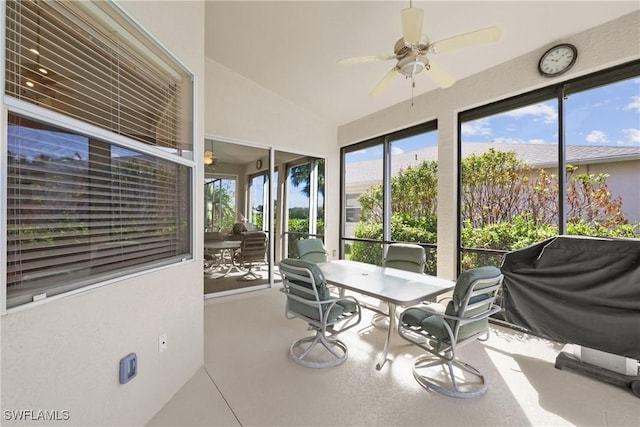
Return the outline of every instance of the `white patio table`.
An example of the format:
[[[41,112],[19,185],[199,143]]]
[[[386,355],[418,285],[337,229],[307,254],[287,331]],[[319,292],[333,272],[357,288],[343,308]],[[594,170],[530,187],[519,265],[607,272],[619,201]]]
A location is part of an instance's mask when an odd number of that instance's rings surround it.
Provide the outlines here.
[[[395,311],[397,306],[410,306],[432,298],[453,289],[455,285],[455,281],[428,275],[354,261],[344,260],[337,260],[317,264],[325,276],[327,283],[331,284],[344,290],[348,290],[368,296],[388,303],[389,309],[389,326],[383,352],[376,366],[377,371],[381,369],[386,362],[392,334],[397,328]]]

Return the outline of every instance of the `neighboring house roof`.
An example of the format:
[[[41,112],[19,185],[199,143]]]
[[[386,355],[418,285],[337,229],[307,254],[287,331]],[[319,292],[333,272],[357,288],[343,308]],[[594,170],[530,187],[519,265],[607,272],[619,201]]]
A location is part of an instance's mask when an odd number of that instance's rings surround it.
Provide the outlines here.
[[[472,154],[480,155],[492,148],[502,151],[514,151],[519,159],[539,168],[557,165],[558,161],[558,149],[556,145],[546,144],[525,144],[483,142],[485,143],[462,143],[462,157],[465,158]],[[640,147],[595,146],[587,145],[568,145],[566,152],[567,163],[576,165],[624,161],[640,160]],[[349,184],[382,181],[382,159],[374,159],[360,162],[349,162],[345,172],[345,182]],[[418,150],[393,155],[391,161],[392,175],[396,175],[400,170],[420,164],[424,161],[437,160],[437,147],[428,147]]]

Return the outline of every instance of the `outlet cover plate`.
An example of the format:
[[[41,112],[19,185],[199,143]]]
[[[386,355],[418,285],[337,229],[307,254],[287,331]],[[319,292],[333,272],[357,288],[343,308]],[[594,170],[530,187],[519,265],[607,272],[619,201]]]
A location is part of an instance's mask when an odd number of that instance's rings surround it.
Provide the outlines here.
[[[159,352],[164,352],[166,349],[167,351],[167,334],[165,333],[163,334],[161,334],[158,339]]]

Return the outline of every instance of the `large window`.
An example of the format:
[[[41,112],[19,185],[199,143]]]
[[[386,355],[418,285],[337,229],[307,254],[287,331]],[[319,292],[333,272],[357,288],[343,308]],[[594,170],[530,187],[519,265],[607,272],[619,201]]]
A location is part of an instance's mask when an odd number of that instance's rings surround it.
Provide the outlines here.
[[[640,66],[636,63],[582,78],[460,114],[460,251],[460,266],[462,270],[482,265],[500,265],[504,253],[521,248],[559,234],[566,234],[609,237],[640,237],[640,133],[639,84]]]
[[[427,271],[435,274],[436,269],[437,189],[437,133],[435,121],[344,148],[342,156],[343,164],[343,216],[342,251],[345,258],[376,264],[382,264],[385,245],[394,242],[408,242],[421,244],[427,250]]]
[[[6,153],[2,166],[7,171],[6,230],[6,306],[11,307],[153,267],[192,258],[192,212],[192,78],[157,45],[149,40],[108,2],[10,1],[6,3],[5,104],[8,111]]]
[[[566,134],[567,189],[565,199],[568,234],[599,236],[633,236],[632,229],[640,224],[640,75],[602,86],[576,91],[567,95],[564,103]],[[635,237],[640,237],[640,229],[635,228]]]

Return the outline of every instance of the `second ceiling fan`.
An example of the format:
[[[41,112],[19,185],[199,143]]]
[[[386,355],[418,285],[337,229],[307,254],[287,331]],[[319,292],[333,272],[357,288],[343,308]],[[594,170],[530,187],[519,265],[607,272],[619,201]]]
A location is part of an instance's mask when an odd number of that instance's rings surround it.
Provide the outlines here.
[[[396,42],[394,48],[394,55],[369,55],[339,60],[337,64],[351,64],[382,60],[397,60],[396,64],[382,79],[374,88],[370,94],[374,96],[380,95],[396,77],[401,75],[411,79],[415,86],[414,77],[424,71],[437,84],[443,88],[450,87],[456,80],[444,69],[428,58],[428,54],[436,54],[488,43],[496,41],[501,37],[502,31],[499,27],[494,26],[458,35],[431,43],[422,33],[424,11],[421,9],[412,7],[410,2],[410,7],[402,10],[401,15],[403,37]]]

